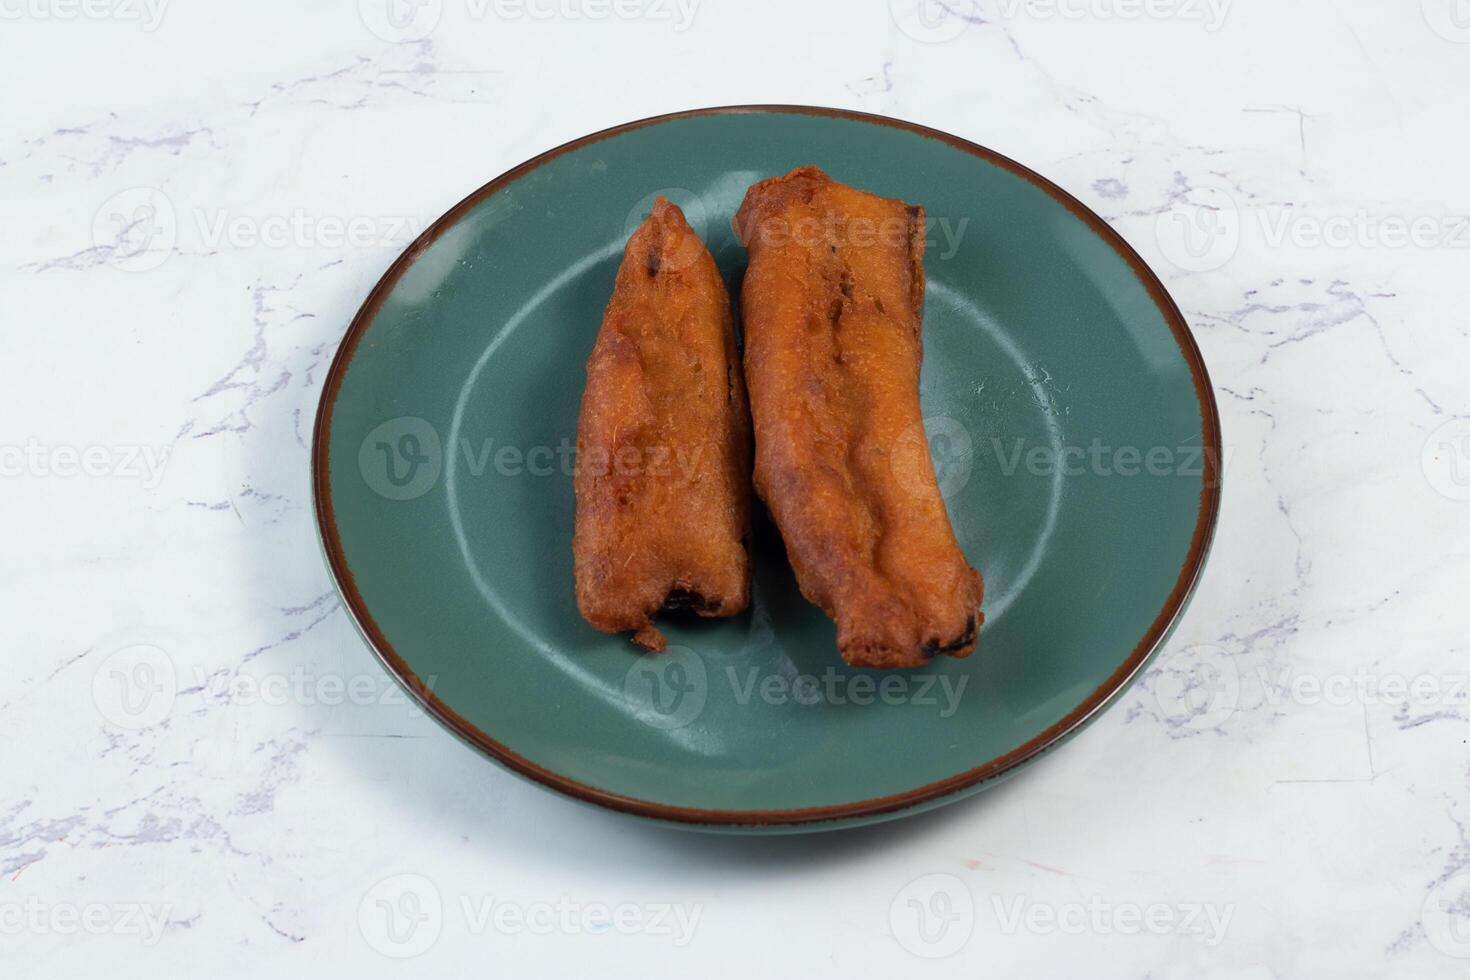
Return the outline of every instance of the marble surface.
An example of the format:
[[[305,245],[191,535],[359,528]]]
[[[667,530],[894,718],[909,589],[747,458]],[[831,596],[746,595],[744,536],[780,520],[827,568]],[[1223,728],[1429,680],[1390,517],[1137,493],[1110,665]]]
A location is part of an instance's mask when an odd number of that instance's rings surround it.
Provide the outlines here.
[[[909,975],[1163,977],[1463,977],[1470,968],[1470,558],[1469,227],[1470,7],[1462,0],[964,0],[806,4],[720,0],[326,0],[225,5],[192,0],[0,0],[0,223],[0,504],[8,518],[0,564],[9,632],[0,690],[0,956],[10,977],[234,975],[584,974],[613,977]],[[1047,174],[1102,214],[1159,270],[1196,331],[1216,384],[1229,454],[1221,529],[1197,599],[1149,675],[1085,734],[1010,783],[958,806],[889,826],[817,837],[743,841],[666,831],[570,803],[488,766],[400,699],[347,622],[318,555],[309,507],[306,446],[322,375],[356,304],[414,232],[481,182],[543,149],[610,124],[682,107],[758,101],[830,104],[901,116],[978,140]]]

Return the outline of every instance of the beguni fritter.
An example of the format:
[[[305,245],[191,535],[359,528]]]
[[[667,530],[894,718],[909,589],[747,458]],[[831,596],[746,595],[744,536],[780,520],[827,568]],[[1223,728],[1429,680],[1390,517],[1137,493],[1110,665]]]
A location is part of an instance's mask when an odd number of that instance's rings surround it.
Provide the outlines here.
[[[849,664],[866,667],[913,667],[941,653],[964,657],[975,648],[983,586],[955,540],[929,455],[919,400],[924,231],[924,210],[836,183],[816,167],[804,167],[750,187],[735,222],[750,259],[741,294],[745,373],[755,433],[755,486],[779,527],[803,594],[836,621],[838,649]]]
[[[712,258],[677,206],[660,197],[646,220],[629,239],[595,345],[587,363],[587,380],[579,416],[574,554],[577,603],[589,624],[605,632],[635,631],[634,641],[647,649],[662,650],[667,642],[653,620],[664,609],[691,608],[702,616],[732,616],[747,607],[750,587],[750,425],[745,388],[736,348],[730,298]]]

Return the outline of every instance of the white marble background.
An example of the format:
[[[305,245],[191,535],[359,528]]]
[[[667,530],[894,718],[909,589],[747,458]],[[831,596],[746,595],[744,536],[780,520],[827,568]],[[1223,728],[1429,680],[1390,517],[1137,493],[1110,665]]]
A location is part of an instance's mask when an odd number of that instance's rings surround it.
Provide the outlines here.
[[[1464,977],[1470,969],[1470,638],[1470,404],[1466,306],[1470,306],[1470,4],[1463,0],[1106,0],[809,3],[733,0],[285,0],[229,5],[193,0],[0,0],[0,498],[6,532],[0,565],[8,630],[0,692],[0,967],[5,976],[390,976],[405,967],[433,975],[751,976]],[[487,765],[398,699],[336,602],[313,537],[305,449],[321,378],[352,311],[414,230],[499,171],[560,142],[614,123],[684,107],[758,101],[832,104],[900,116],[961,134],[1032,165],[1097,209],[1159,269],[1197,332],[1217,387],[1230,455],[1222,526],[1198,598],[1147,679],[1077,741],[998,790],[927,816],[858,832],[789,839],[712,839],[635,823],[565,801]],[[359,685],[348,701],[321,681]]]

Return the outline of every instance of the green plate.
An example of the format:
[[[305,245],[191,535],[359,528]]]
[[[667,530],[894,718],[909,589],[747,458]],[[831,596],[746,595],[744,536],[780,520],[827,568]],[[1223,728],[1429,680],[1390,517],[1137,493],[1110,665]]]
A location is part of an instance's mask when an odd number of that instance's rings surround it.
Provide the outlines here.
[[[1104,222],[1056,186],[1014,162],[956,137],[897,120],[827,109],[762,105],[683,112],[600,131],[541,155],[481,187],[428,229],[377,283],[350,327],[324,386],[313,444],[315,506],[327,560],[347,608],[387,669],[446,727],[508,768],[574,797],[633,814],[704,829],[813,830],[885,819],[958,799],[994,783],[1074,733],[1126,687],[1174,626],[1199,574],[1218,513],[1220,430],[1205,366],[1181,314],[1143,262]],[[850,670],[837,657],[833,624],[800,597],[777,534],[758,513],[752,610],[731,620],[663,619],[671,652],[643,657],[625,638],[596,633],[579,618],[572,589],[572,449],[584,369],[625,241],[659,192],[682,206],[735,292],[746,261],[729,223],[750,183],[810,163],[859,188],[925,205],[930,220],[921,399],[942,488],[961,546],[986,578],[985,621],[976,655],[905,673]]]

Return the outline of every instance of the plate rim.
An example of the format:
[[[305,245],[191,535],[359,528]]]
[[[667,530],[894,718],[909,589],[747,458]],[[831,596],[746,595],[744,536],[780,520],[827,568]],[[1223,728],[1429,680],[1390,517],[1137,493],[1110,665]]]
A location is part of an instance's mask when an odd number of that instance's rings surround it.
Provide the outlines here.
[[[972,141],[923,124],[856,110],[797,104],[737,104],[675,111],[619,124],[567,141],[514,166],[471,192],[422,231],[379,278],[351,320],[324,379],[313,427],[310,461],[313,510],[318,536],[334,585],[355,626],[387,671],[430,716],[467,744],[511,771],[567,796],[613,810],[672,823],[713,829],[762,828],[815,829],[809,825],[893,816],[923,805],[946,802],[1008,775],[1080,730],[1122,692],[1163,644],[1182,615],[1198,583],[1218,521],[1221,498],[1222,435],[1218,407],[1202,353],[1182,313],[1157,275],[1116,230],[1066,190],[1017,161]],[[945,143],[1026,180],[1075,215],[1122,258],[1146,290],[1173,335],[1190,370],[1203,424],[1203,487],[1189,551],[1161,611],[1126,658],[1102,684],[1062,718],[1011,751],[944,779],[882,797],[810,807],[750,810],[690,807],[657,802],[600,789],[540,765],[503,745],[450,707],[409,667],[374,620],[357,586],[342,545],[331,501],[329,454],[332,415],[344,377],[361,339],[389,293],[421,253],[481,201],[564,154],[622,134],[675,120],[743,114],[811,115],[894,128]]]

